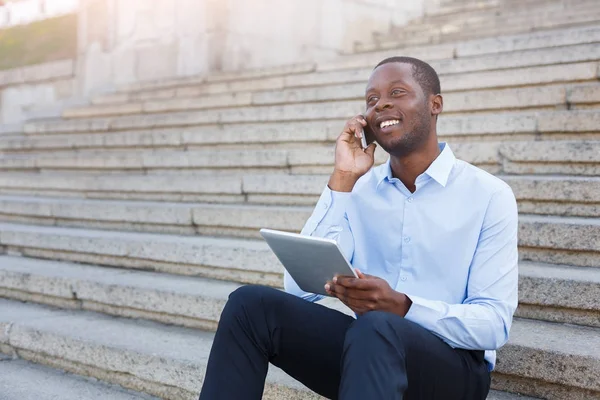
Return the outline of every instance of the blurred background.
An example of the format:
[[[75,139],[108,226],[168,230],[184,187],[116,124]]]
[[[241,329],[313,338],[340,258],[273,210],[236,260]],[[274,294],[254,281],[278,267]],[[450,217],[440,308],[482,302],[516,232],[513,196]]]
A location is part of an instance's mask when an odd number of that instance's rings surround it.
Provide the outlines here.
[[[196,399],[200,389],[214,330],[229,293],[245,283],[282,287],[282,268],[258,234],[262,227],[298,232],[302,227],[332,172],[335,140],[347,119],[364,110],[364,87],[374,65],[390,55],[414,56],[430,63],[440,74],[445,109],[437,124],[440,141],[448,142],[457,156],[503,179],[512,187],[519,205],[520,300],[509,343],[500,350],[489,400],[536,399],[600,400],[600,27],[600,0],[0,0],[0,399]],[[317,399],[297,382],[273,367],[267,382],[264,399]],[[406,269],[401,278],[409,286],[414,270]],[[378,148],[375,163],[384,163],[388,155]]]

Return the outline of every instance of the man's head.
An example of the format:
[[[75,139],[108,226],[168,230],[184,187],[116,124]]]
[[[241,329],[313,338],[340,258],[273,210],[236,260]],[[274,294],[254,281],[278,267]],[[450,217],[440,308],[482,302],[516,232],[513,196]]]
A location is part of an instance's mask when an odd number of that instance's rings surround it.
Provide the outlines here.
[[[366,106],[365,118],[377,141],[383,149],[394,156],[403,157],[423,147],[428,140],[436,140],[435,123],[443,108],[439,79],[434,69],[428,64],[420,60],[408,57],[394,57],[383,60],[375,67],[370,77],[365,94]]]

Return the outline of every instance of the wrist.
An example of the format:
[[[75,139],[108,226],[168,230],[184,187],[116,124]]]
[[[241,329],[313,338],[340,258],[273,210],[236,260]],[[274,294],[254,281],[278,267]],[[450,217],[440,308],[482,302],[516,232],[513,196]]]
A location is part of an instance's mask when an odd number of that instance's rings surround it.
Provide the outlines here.
[[[405,293],[395,292],[396,293],[395,298],[395,313],[403,317],[405,317],[409,310],[412,304],[412,302],[409,297],[404,294]]]
[[[331,190],[341,192],[351,192],[354,186],[360,177],[348,172],[334,170],[329,180],[328,186]]]

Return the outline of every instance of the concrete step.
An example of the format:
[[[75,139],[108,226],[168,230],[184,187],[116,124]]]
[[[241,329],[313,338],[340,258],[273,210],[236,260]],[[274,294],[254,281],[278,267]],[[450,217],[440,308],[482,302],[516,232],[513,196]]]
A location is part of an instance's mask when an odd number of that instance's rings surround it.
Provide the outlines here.
[[[77,118],[98,116],[149,113],[190,109],[216,108],[226,106],[234,106],[274,104],[286,102],[319,101],[330,99],[363,98],[365,81],[350,85],[336,84],[327,86],[266,90],[253,91],[248,81],[240,81],[245,86],[241,88],[232,87],[230,91],[212,94],[208,93],[203,97],[196,97],[201,93],[190,90],[189,85],[180,91],[174,90],[169,97],[163,89],[156,94],[157,99],[152,99],[150,92],[144,92],[142,98],[134,93],[129,94],[107,95],[94,100],[92,106],[67,109],[62,116],[66,118]],[[600,43],[592,43],[559,47],[528,50],[496,55],[488,55],[458,59],[452,58],[430,62],[441,77],[443,92],[448,94],[452,78],[449,74],[458,74],[468,72],[539,66],[600,60]],[[343,73],[345,69],[372,69],[376,60],[395,55],[395,52],[373,53],[361,56],[346,57],[344,62],[338,62],[325,65],[315,73],[307,74],[304,78],[311,76],[318,77],[324,74]],[[304,76],[296,76],[298,80]],[[273,77],[265,76],[267,80]],[[181,100],[187,96],[188,100]]]
[[[458,56],[453,53],[450,57],[431,60],[425,59],[442,76],[453,74],[488,70],[509,69],[519,67],[556,64],[574,62],[592,61],[597,57],[594,53],[600,34],[597,29],[569,35],[558,36],[554,39],[565,43],[561,46],[554,43],[539,42],[540,47],[526,48],[519,50],[512,50],[504,52],[468,56]],[[403,53],[404,49],[392,49],[373,51],[346,55],[339,60],[319,64],[316,72],[373,67],[374,62]],[[464,47],[468,50],[467,43],[457,44],[455,52]],[[577,51],[586,49],[591,50],[591,54],[586,55]],[[447,44],[438,45],[442,51],[447,51]],[[470,45],[476,46],[478,41]],[[441,88],[445,91],[445,85]]]
[[[564,57],[554,51],[547,53],[543,51],[518,54],[504,54],[499,57],[483,58],[481,63],[477,58],[461,60],[462,57],[498,53],[594,43],[600,41],[600,28],[595,25],[579,27],[558,29],[510,36],[504,35],[490,39],[481,39],[451,44],[416,46],[402,49],[402,54],[426,60],[444,72],[446,68],[450,68],[447,72],[464,72],[492,68],[494,58],[499,64],[498,68],[511,68],[516,66],[537,65],[540,59],[545,60],[544,64],[554,57]],[[352,68],[373,67],[374,61],[398,54],[396,51],[384,51],[379,53],[361,54],[349,54],[336,60],[321,62],[317,64],[300,64],[281,67],[219,73],[205,77],[195,77],[173,80],[144,82],[122,86],[118,93],[100,95],[93,98],[92,103],[97,105],[121,103],[146,97],[130,96],[129,93],[159,91],[163,96],[172,97],[175,93],[164,89],[181,88],[212,82],[222,82],[221,88],[226,91],[228,81],[251,80]],[[565,62],[571,57],[586,57],[574,51],[567,51],[567,58],[558,58]],[[230,87],[231,90],[238,90],[244,87]],[[585,58],[572,58],[571,60],[585,60]],[[392,44],[397,48],[398,42]],[[441,60],[439,65],[435,60]]]
[[[225,148],[236,149],[263,148],[297,148],[305,143],[315,144],[334,143],[344,125],[348,115],[343,118],[312,121],[290,121],[283,124],[276,122],[262,122],[238,124],[194,124],[191,113],[181,115],[180,120],[188,119],[189,127],[142,127],[132,130],[119,130],[118,125],[107,119],[89,121],[75,120],[46,123],[42,129],[39,125],[40,132],[25,136],[0,137],[0,150],[6,153],[54,150],[101,149],[178,149]],[[571,110],[563,111],[496,113],[469,115],[441,115],[438,124],[438,134],[441,140],[453,143],[463,141],[549,140],[562,139],[580,140],[585,139],[600,139],[600,112],[596,110]]]
[[[533,263],[529,262],[520,262],[519,267],[519,306],[515,315],[525,318],[590,326],[600,327],[600,306],[597,300],[600,295],[600,270],[596,268],[591,268]]]
[[[173,235],[42,226],[5,223],[0,224],[0,243],[12,253],[35,257],[146,269],[178,274],[203,276],[211,278],[234,280],[245,283],[281,284],[281,265],[262,240],[249,240],[257,237],[257,227],[283,226],[288,223],[288,230],[297,232],[311,210],[298,209],[293,216],[290,211],[282,220],[278,220],[287,209],[281,208],[259,209],[242,207],[232,212],[201,216],[208,232],[217,235],[236,235],[242,238]],[[585,267],[598,267],[600,263],[600,218],[551,217],[528,215],[521,215],[519,226],[520,259],[555,264],[566,264]],[[235,215],[242,215],[244,222],[234,220]],[[258,213],[265,217],[263,221],[255,219]]]
[[[549,9],[564,8],[568,6],[577,7],[584,5],[592,4],[590,0],[568,1],[543,0],[515,1],[477,1],[469,2],[462,0],[461,1],[451,2],[444,1],[442,5],[438,6],[432,11],[426,11],[423,21],[432,21],[443,22],[458,17],[473,17],[483,16],[488,18],[509,13],[537,12]],[[412,24],[417,24],[421,21],[416,21]]]
[[[333,170],[335,144],[310,145],[288,149],[280,148],[264,149],[227,149],[215,148],[199,150],[165,150],[143,149],[90,151],[82,150],[61,152],[8,155],[0,158],[0,170],[25,172],[30,171],[44,172],[59,171],[70,171],[144,173],[182,172],[259,173],[276,172],[292,174],[328,174]],[[492,173],[525,174],[555,174],[600,176],[600,141],[580,140],[576,141],[547,141],[497,142],[487,141],[459,142],[451,145],[457,157]],[[375,166],[386,162],[390,155],[379,148],[375,153]]]
[[[117,316],[150,320],[164,323],[215,331],[223,307],[230,292],[237,288],[238,284],[204,279],[137,271],[125,271],[121,269],[8,256],[0,256],[0,297],[54,306],[62,308],[94,311]],[[518,316],[548,321],[600,327],[600,306],[597,301],[600,290],[600,269],[550,265],[522,262],[519,267],[520,271],[519,290],[520,305],[517,311]]]
[[[15,353],[21,358],[76,373],[87,375],[165,399],[174,400],[197,399],[200,390],[213,337],[212,333],[155,323],[121,319],[83,311],[64,311],[28,304],[1,300],[0,325],[3,333],[0,337],[0,346]],[[270,371],[263,399],[319,399],[317,395],[310,395],[304,387],[273,366]]]
[[[0,355],[0,388],[3,400],[29,400],[50,399],[73,400],[95,400],[100,399],[123,400],[160,400],[156,397],[125,389],[117,385],[101,382],[96,379],[73,374],[33,363],[20,359],[14,359]]]
[[[26,171],[49,172],[53,171],[122,172],[129,173],[142,172],[146,173],[177,172],[199,172],[210,173],[219,172],[256,173],[277,172],[295,174],[328,174],[333,170],[335,143],[318,145],[309,145],[288,149],[281,148],[265,149],[223,149],[217,148],[197,150],[163,150],[145,149],[90,151],[83,150],[63,152],[30,153],[23,155],[6,155],[0,159],[0,170],[9,171]],[[493,173],[499,172],[503,160],[499,155],[499,148],[504,145],[500,142],[477,142],[473,143],[457,143],[452,145],[453,150],[458,157]],[[380,149],[375,152],[375,164],[379,165],[387,161],[389,154]],[[590,162],[589,169],[581,171],[590,175],[594,170],[594,164]],[[565,154],[566,159],[553,168],[556,169],[570,161]],[[570,169],[570,164],[565,166],[565,170]]]
[[[0,193],[4,195],[30,195],[48,197],[88,199],[136,200],[170,202],[237,203],[293,205],[314,205],[327,182],[328,175],[289,175],[279,174],[206,176],[174,174],[168,175],[75,175],[57,174],[5,173],[0,176]],[[512,186],[522,212],[546,214],[582,216],[599,216],[600,204],[599,179],[594,177],[542,176],[513,176],[499,175]],[[59,220],[65,218],[66,214],[53,206],[51,216],[44,205],[29,205],[15,208],[5,199],[3,203],[6,212]],[[150,223],[180,225],[180,217],[170,217],[171,213],[160,211],[166,219],[154,219],[143,213]],[[97,217],[104,211],[92,212],[86,205],[86,211]],[[123,222],[144,222],[131,216]],[[130,214],[123,210],[121,216]],[[120,208],[114,203],[105,203]]]
[[[447,38],[450,42],[453,38],[456,42],[456,55],[460,57],[470,55],[497,53],[509,51],[536,48],[558,46],[575,43],[582,43],[578,41],[588,35],[579,36],[578,32],[583,32],[588,29],[595,30],[598,26],[592,21],[585,20],[581,23],[570,26],[551,26],[540,24],[539,29],[532,29],[531,25],[527,23],[520,25],[504,23],[504,27],[511,27],[497,33],[492,37],[475,37],[467,30],[462,38],[450,37],[450,32],[446,32]],[[398,40],[403,35],[402,31],[382,37],[374,43],[365,42],[355,44],[355,52],[375,51],[384,49],[408,47],[415,48],[419,40],[414,37],[409,40]],[[431,43],[439,42],[442,38],[440,34],[441,28],[448,23],[438,23],[425,33],[420,41],[425,47],[436,45]],[[485,43],[492,41],[496,42],[501,46],[485,49]],[[484,33],[487,29],[480,27],[471,30]],[[417,29],[422,29],[428,25],[419,24]],[[447,26],[444,31],[451,30]],[[528,38],[533,39],[526,44]],[[571,35],[571,40],[565,39]],[[399,27],[399,30],[407,28]],[[495,20],[491,18],[488,22]]]
[[[267,223],[273,229],[298,231],[303,226],[327,181],[327,177],[320,177],[319,181],[310,176],[299,176],[283,186],[280,178],[270,181],[264,180],[262,186],[247,189],[256,191],[247,193],[248,201],[240,204],[185,203],[57,198],[22,196],[0,196],[0,216],[3,221],[19,223],[68,227],[192,235],[196,234],[226,236],[251,237],[258,238],[257,230]],[[503,177],[512,187],[518,201],[520,211],[529,214],[592,217],[600,217],[600,195],[598,178],[526,177]],[[277,194],[278,189],[283,191],[288,185],[303,188],[304,193],[293,195]],[[276,205],[287,202],[297,204],[290,206]],[[253,204],[261,200],[269,206]]]
[[[112,105],[90,106],[69,109],[64,111],[63,117],[67,119],[82,118],[92,118],[123,115],[139,115],[177,111],[201,110],[224,107],[234,108],[242,106],[333,101],[343,100],[360,101],[364,99],[365,83],[347,84],[272,91],[236,93],[212,95],[202,97],[180,98]],[[444,94],[444,114],[450,114],[496,110],[505,111],[524,109],[548,109],[565,108],[569,105],[574,108],[596,104],[600,95],[600,84],[594,83],[586,85],[549,85],[503,89],[452,92]],[[596,59],[600,59],[600,44],[596,44],[598,55]],[[580,52],[576,54],[590,55],[590,52]]]
[[[351,100],[349,101],[330,101],[322,103],[303,103],[280,105],[243,107],[211,110],[200,110],[193,112],[179,112],[142,115],[120,116],[90,119],[56,120],[50,120],[30,122],[25,125],[25,131],[26,135],[65,133],[86,133],[125,130],[158,129],[172,127],[178,127],[223,124],[260,123],[291,123],[295,122],[345,120],[359,113],[364,112],[364,101]],[[454,115],[442,116],[438,128],[440,132],[444,132],[444,121],[480,117],[464,113]],[[596,74],[596,65],[586,63],[578,65],[570,76],[577,80],[577,70],[585,70],[593,75]],[[495,79],[487,73],[473,73],[473,75],[481,75],[481,79],[489,79],[491,83]],[[504,113],[496,116],[510,118],[514,113]],[[560,111],[546,112],[560,117]],[[549,68],[561,68],[561,64]],[[456,80],[455,84],[460,84],[460,80]],[[563,76],[559,80],[568,79]],[[488,114],[480,114],[485,118]],[[588,112],[597,112],[595,109]]]
[[[516,35],[504,35],[490,39],[481,39],[451,44],[419,46],[402,49],[403,55],[415,57],[429,61],[442,70],[453,65],[447,72],[465,72],[491,68],[495,59],[501,67],[508,68],[517,66],[536,65],[538,59],[546,57],[563,57],[554,51],[550,53],[540,52],[524,53],[520,55],[504,54],[500,57],[484,58],[482,64],[477,58],[460,60],[461,57],[498,53],[594,43],[600,41],[600,28],[595,25],[565,29],[560,29]],[[173,80],[144,82],[122,86],[118,93],[100,95],[93,98],[92,103],[98,105],[105,104],[124,103],[130,100],[143,97],[130,96],[129,93],[137,92],[160,91],[163,95],[171,93],[163,89],[180,88],[211,82],[225,83],[229,81],[262,79],[280,76],[302,74],[352,68],[373,67],[374,60],[382,59],[397,54],[396,50],[378,53],[362,54],[349,54],[337,60],[322,62],[315,65],[300,64],[281,67],[219,73],[205,77],[195,77]],[[571,57],[581,57],[586,55],[569,52]],[[445,60],[438,65],[434,60]],[[220,85],[225,91],[227,85]],[[399,45],[394,41],[394,48]],[[455,57],[460,58],[450,62]]]
[[[97,377],[105,381],[120,384],[129,388],[172,400],[196,399],[200,390],[213,336],[206,332],[149,322],[139,322],[82,311],[63,311],[35,305],[1,300],[0,327],[10,327],[0,339],[0,344],[5,350],[15,352],[19,357],[71,371]],[[277,368],[270,366],[263,400],[290,399],[306,400],[322,398],[310,393],[304,387]],[[487,400],[499,400],[526,399],[516,395],[492,391]],[[568,352],[550,356],[553,362],[568,366],[567,360]],[[569,335],[590,336],[590,340],[596,340],[595,331],[586,332],[568,328],[576,333]],[[520,330],[518,321],[512,328],[516,331]],[[574,378],[580,377],[585,371],[576,374]]]
[[[186,175],[177,174],[133,175],[120,176],[79,174],[75,175],[54,173],[50,174],[9,173],[0,175],[0,192],[4,194],[11,194],[15,193],[63,197],[93,198],[108,199],[129,199],[186,202],[192,201],[199,202],[220,203],[243,202],[245,198],[245,193],[242,188],[242,178],[239,174],[234,176]],[[323,181],[323,177],[315,178]]]
[[[169,275],[165,274],[62,262],[40,260],[21,257],[0,256],[0,297],[49,305],[66,309],[86,310],[124,317],[151,320],[169,324],[214,331],[229,294],[241,285],[235,283],[196,277]]]
[[[493,378],[492,387],[496,389],[517,392],[547,399],[556,399],[590,400],[600,398],[600,382],[597,378],[599,373],[600,332],[599,328],[582,327],[529,320],[516,319],[510,333],[509,343],[500,350],[498,356],[499,360]]]
[[[338,60],[325,61],[314,64],[300,64],[278,67],[267,67],[258,69],[234,71],[216,73],[206,76],[194,76],[186,78],[139,82],[134,84],[127,84],[119,87],[116,92],[99,95],[92,99],[92,104],[101,104],[122,103],[130,99],[136,98],[136,96],[130,97],[129,94],[134,93],[151,92],[168,93],[167,89],[180,88],[205,84],[212,84],[216,88],[222,88],[225,92],[228,87],[231,89],[240,88],[244,86],[230,86],[236,81],[244,81],[261,80],[267,78],[276,78],[271,81],[276,82],[286,77],[293,78],[293,76],[328,70],[334,70],[346,68],[343,57]],[[404,49],[404,54],[412,57],[429,60],[436,60],[454,57],[454,45],[443,45],[441,46],[430,46],[426,47],[420,46]],[[373,67],[373,58],[370,63],[363,65]]]
[[[91,200],[14,196],[0,196],[0,218],[5,222],[21,223],[35,225],[142,232],[167,234],[242,237],[258,238],[257,232],[263,219],[268,221],[270,228],[284,230],[299,230],[310,215],[312,207],[292,206],[232,205],[196,203],[148,202],[131,201]],[[270,216],[272,209],[277,217]]]
[[[207,82],[226,82],[231,80],[244,79],[249,80],[271,76],[283,76],[307,73],[314,71],[316,67],[315,63],[302,63],[296,64],[267,67],[259,69],[236,71],[230,71],[214,72],[207,76],[194,76],[160,80],[146,81],[124,84],[120,85],[116,93],[101,95],[94,98],[99,100],[104,96],[118,96],[124,93],[136,91],[154,90],[158,90],[174,86],[185,86],[191,84],[197,84]]]
[[[502,172],[509,174],[559,174],[600,176],[600,141],[583,141],[561,141],[517,142],[505,143],[500,146],[499,152],[503,162]]]
[[[566,22],[570,22],[580,16],[593,13],[599,10],[597,2],[589,1],[580,2],[575,6],[562,3],[540,3],[537,8],[523,4],[519,7],[515,6],[508,7],[474,13],[463,13],[459,15],[430,17],[426,17],[422,20],[402,26],[394,26],[391,33],[399,35],[436,30],[448,33],[473,29],[504,26],[514,27],[520,25],[527,30],[533,27],[546,27],[555,23],[559,26]]]
[[[496,37],[490,38],[471,40],[457,44],[456,49],[456,57],[460,58],[485,54],[504,53],[542,48],[557,47],[567,46],[576,44],[595,43],[600,41],[600,27],[596,24],[588,24],[590,25],[568,28],[563,28],[537,31],[513,35],[500,35]]]
[[[212,107],[213,118],[221,116],[221,122],[229,122],[229,115],[220,115],[223,105],[231,104],[242,110],[249,104],[279,103],[284,100],[278,92],[285,89],[309,88],[297,96],[313,97],[330,96],[326,93],[317,95],[320,86],[326,86],[356,83],[365,85],[372,70],[373,66],[367,68],[326,71],[288,77],[272,77],[248,81],[235,81],[227,84],[219,83],[210,83],[198,85],[191,85],[178,89],[167,89],[151,92],[144,92],[130,96],[128,100],[135,103],[86,107],[82,109],[65,112],[64,117],[88,118],[93,116],[120,114],[158,113],[167,110],[177,110],[183,107],[198,108]],[[565,60],[564,64],[551,63],[546,65],[505,69],[486,70],[440,76],[443,92],[450,92],[574,82],[593,81],[598,80],[598,45],[585,45],[592,50],[584,55],[579,51],[565,51],[565,56],[555,55],[548,58],[550,62],[552,58]],[[163,102],[178,97],[193,97],[187,101]],[[30,133],[31,123],[24,128]],[[342,93],[358,90],[349,88]],[[252,95],[247,92],[266,92]],[[212,100],[201,98],[212,95]],[[594,61],[578,62],[590,58]],[[293,91],[289,91],[290,96],[296,96]],[[569,57],[576,62],[568,62]],[[363,100],[360,107],[364,107]]]
[[[132,269],[146,270],[181,275],[203,277],[228,280],[243,283],[256,283],[274,286],[282,286],[282,266],[263,241],[241,239],[123,232],[21,225],[1,223],[0,228],[0,245],[5,247],[8,254],[21,254],[25,256],[62,261],[70,261]]]
[[[407,28],[401,27],[380,40],[386,44],[385,48],[392,47],[394,42],[406,45],[415,46],[419,43],[446,43],[459,40],[472,39],[548,29],[565,28],[596,23],[600,17],[600,8],[595,3],[592,7],[584,8],[574,11],[557,10],[553,12],[536,14],[526,13],[508,20],[504,18],[495,18],[459,21],[446,23],[422,24]],[[356,50],[364,50],[360,48]]]
[[[600,180],[596,177],[587,178],[583,177],[547,176],[510,176],[504,175],[500,177],[510,185],[518,201],[519,211],[523,213],[564,216],[600,217]]]
[[[541,21],[536,24],[520,23],[506,24],[502,26],[475,26],[467,28],[463,28],[453,25],[447,25],[442,29],[424,32],[420,35],[415,32],[411,32],[405,35],[399,34],[389,36],[378,45],[371,45],[365,48],[369,51],[381,51],[384,49],[396,48],[404,46],[408,46],[415,47],[419,45],[441,45],[456,42],[489,39],[504,35],[518,35],[532,32],[559,29],[567,29],[595,25],[599,19],[597,10],[592,13],[584,13],[564,19],[558,20],[554,19]],[[355,46],[356,51],[363,51],[365,47]],[[478,32],[478,36],[473,35],[473,31]]]
[[[554,264],[567,264],[588,267],[600,267],[600,218],[548,217],[529,215],[519,215],[519,254],[521,259]]]

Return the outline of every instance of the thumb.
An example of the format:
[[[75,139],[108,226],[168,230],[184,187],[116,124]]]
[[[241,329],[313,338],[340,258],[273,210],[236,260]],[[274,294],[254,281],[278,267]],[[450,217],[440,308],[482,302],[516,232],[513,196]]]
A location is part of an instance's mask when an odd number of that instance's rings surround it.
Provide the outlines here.
[[[355,268],[356,273],[359,279],[364,279],[366,278],[365,274],[364,274],[357,268]]]
[[[374,153],[377,146],[375,143],[372,143],[364,150],[366,154],[367,154],[372,158],[374,158]]]

